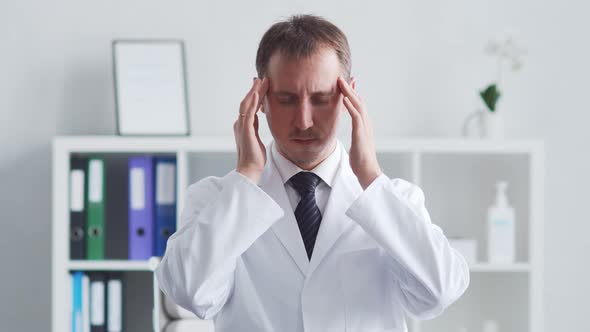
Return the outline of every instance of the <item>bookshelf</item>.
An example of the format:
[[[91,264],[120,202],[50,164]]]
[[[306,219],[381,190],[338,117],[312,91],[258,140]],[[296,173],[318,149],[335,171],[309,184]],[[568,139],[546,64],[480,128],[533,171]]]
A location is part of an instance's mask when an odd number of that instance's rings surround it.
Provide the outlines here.
[[[543,332],[543,247],[544,199],[544,144],[538,140],[493,140],[430,138],[413,138],[408,139],[376,139],[376,146],[379,160],[384,172],[391,178],[400,177],[419,185],[424,191],[427,206],[433,222],[441,226],[447,236],[457,235],[475,238],[478,244],[477,263],[470,266],[471,284],[466,293],[441,316],[433,320],[420,322],[408,320],[410,332],[457,331],[463,327],[470,331],[481,331],[483,320],[497,319],[501,331]],[[119,271],[151,273],[153,281],[149,290],[153,302],[151,325],[154,331],[160,332],[166,321],[161,306],[161,295],[154,273],[160,259],[154,257],[147,261],[82,261],[69,259],[69,156],[74,153],[164,153],[177,156],[177,216],[182,211],[186,187],[206,175],[222,176],[235,167],[235,142],[233,137],[131,137],[109,136],[61,136],[53,139],[52,256],[52,332],[70,331],[71,290],[69,275],[70,271]],[[494,183],[499,179],[509,180],[508,197],[516,211],[517,259],[513,264],[486,264],[485,212],[495,196]],[[345,139],[343,145],[350,146]]]

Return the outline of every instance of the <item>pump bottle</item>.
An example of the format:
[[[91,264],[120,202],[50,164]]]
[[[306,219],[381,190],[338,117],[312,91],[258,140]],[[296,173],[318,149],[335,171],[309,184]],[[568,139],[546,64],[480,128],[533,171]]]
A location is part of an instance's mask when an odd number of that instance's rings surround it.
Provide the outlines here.
[[[506,191],[508,184],[506,181],[500,181],[496,184],[497,192],[495,205],[488,207],[488,221],[487,225],[488,235],[488,260],[492,263],[513,263],[515,260],[515,219],[514,208],[510,206],[506,195]]]

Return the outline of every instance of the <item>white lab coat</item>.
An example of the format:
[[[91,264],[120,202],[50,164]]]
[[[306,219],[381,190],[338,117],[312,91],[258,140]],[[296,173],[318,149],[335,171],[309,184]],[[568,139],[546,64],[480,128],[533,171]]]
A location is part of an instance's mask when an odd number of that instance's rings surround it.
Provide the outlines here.
[[[417,319],[431,319],[440,314],[466,290],[470,280],[468,266],[463,257],[450,246],[441,228],[432,223],[424,204],[424,194],[419,187],[401,179],[390,179],[381,174],[364,192],[350,167],[347,153],[340,143],[342,157],[322,220],[311,260],[308,260],[294,214],[279,173],[271,158],[267,162],[258,186],[234,170],[223,177],[209,177],[190,186],[181,219],[182,226],[168,241],[166,253],[156,271],[161,290],[178,304],[205,319],[214,318],[216,331],[294,332],[299,331],[406,331],[405,313]]]

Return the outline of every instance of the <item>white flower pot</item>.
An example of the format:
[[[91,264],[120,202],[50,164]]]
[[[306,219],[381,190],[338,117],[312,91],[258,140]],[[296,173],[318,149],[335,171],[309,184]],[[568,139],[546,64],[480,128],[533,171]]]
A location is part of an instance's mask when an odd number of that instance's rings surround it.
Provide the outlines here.
[[[479,110],[468,115],[463,124],[463,136],[490,139],[499,139],[504,138],[504,126],[503,113],[498,111],[492,112],[488,110]]]
[[[500,139],[504,137],[504,129],[503,112],[494,111],[496,112],[484,111],[485,114],[483,118],[483,128],[484,134],[483,132],[485,138],[494,139]]]

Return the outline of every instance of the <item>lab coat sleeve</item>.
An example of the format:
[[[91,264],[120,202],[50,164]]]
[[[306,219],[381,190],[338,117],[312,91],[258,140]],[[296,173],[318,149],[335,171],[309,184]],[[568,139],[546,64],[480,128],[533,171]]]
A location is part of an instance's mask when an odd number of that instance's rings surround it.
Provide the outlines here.
[[[356,199],[346,213],[349,217],[357,222],[383,249],[386,266],[392,277],[393,286],[400,290],[400,303],[410,315],[417,319],[424,320],[431,319],[437,316],[464,293],[468,286],[470,279],[468,266],[463,256],[451,247],[441,228],[432,223],[425,205],[424,193],[419,187],[402,179],[390,179],[383,173]]]
[[[161,290],[177,304],[195,314],[202,319],[209,319],[219,312],[233,291],[234,275],[237,260],[275,221],[281,218],[284,213],[278,204],[252,181],[234,170],[222,178],[210,177],[197,182],[189,187],[185,204],[181,217],[181,228],[168,239],[166,251],[156,270],[156,276]]]

